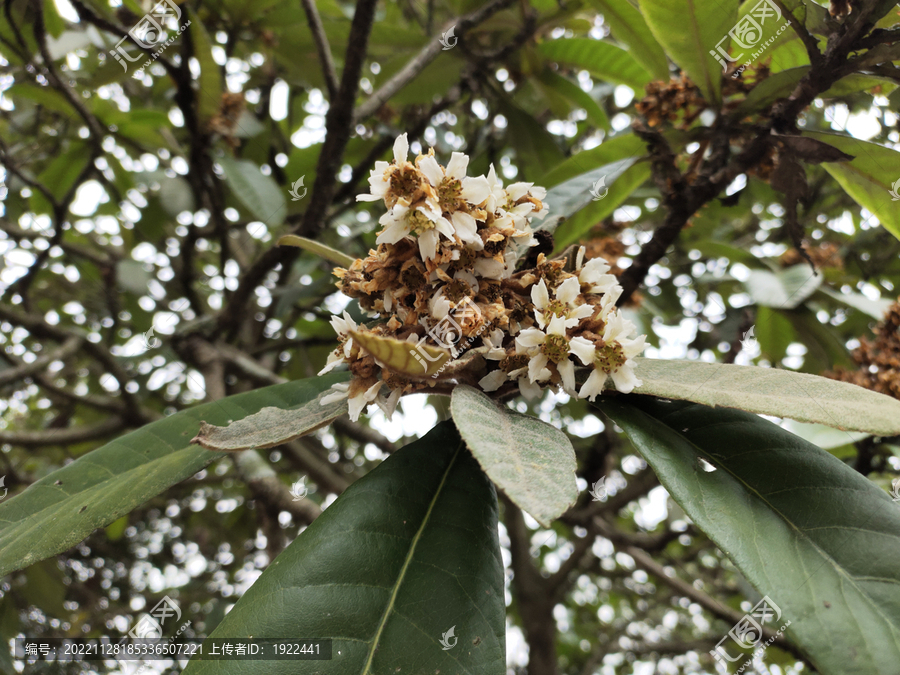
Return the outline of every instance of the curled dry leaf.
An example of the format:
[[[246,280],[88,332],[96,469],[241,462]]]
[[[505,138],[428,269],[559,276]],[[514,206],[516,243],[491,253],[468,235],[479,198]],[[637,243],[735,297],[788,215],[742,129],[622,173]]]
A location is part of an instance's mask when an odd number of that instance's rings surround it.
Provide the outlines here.
[[[232,452],[273,447],[305,435],[327,424],[337,417],[347,412],[348,406],[346,399],[323,405],[321,396],[296,409],[283,409],[275,407],[266,407],[256,413],[223,427],[201,422],[199,433],[191,442],[210,450],[222,452]]]
[[[410,377],[422,378],[434,376],[452,357],[449,352],[426,345],[407,342],[392,338],[378,336],[365,332],[350,331],[349,333],[359,346],[372,355],[380,365],[388,369]]]

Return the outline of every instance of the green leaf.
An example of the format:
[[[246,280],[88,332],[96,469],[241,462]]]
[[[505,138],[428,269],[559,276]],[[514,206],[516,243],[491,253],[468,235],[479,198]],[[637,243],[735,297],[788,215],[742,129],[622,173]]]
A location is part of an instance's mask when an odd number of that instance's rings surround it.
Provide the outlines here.
[[[451,399],[451,413],[461,436],[488,476],[520,507],[529,513],[546,528],[576,502],[578,493],[575,474],[576,460],[572,444],[563,432],[533,416],[519,414],[497,404],[485,394],[470,386],[461,385],[454,388]]]
[[[266,407],[256,413],[223,427],[202,422],[197,436],[190,441],[209,450],[227,452],[274,447],[303,436],[329,423],[337,417],[347,412],[348,406],[346,399],[326,405],[322,405],[320,396],[299,408],[288,410],[276,407]]]
[[[301,636],[332,639],[332,661],[242,661],[241,675],[324,675],[402,673],[478,673],[502,675],[506,672],[504,582],[499,543],[496,492],[467,450],[450,422],[442,423],[417,442],[400,450],[347,489],[264,572],[210,636],[289,638]],[[197,660],[189,662],[184,675],[203,675],[224,672],[218,663]],[[459,642],[445,651],[440,640],[452,627]]]
[[[525,176],[536,177],[549,168],[558,165],[563,159],[563,154],[555,138],[531,115],[509,101],[504,100],[499,103],[498,110],[508,119],[507,139],[519,158],[519,165],[524,171]]]
[[[592,96],[583,90],[579,85],[564,77],[548,69],[540,75],[538,79],[540,83],[569,101],[576,107],[584,109],[590,122],[599,129],[611,130],[610,122],[604,110]]]
[[[670,77],[669,64],[665,53],[659,43],[654,37],[642,14],[627,0],[595,0],[594,4],[598,6],[603,15],[604,20],[610,27],[613,37],[627,46],[632,56],[657,80],[668,82]]]
[[[823,274],[814,272],[808,265],[799,264],[773,272],[762,270],[751,270],[749,278],[743,283],[754,303],[761,306],[782,309],[793,309],[801,304],[818,289],[823,280]]]
[[[609,193],[620,177],[638,161],[636,158],[630,158],[605,165],[549,189],[545,201],[550,212],[538,229],[552,229],[562,219],[567,218],[588,206],[593,204],[595,208],[608,209],[612,203],[603,204],[609,197]],[[602,196],[597,200],[595,196]],[[595,219],[592,224],[597,224]]]
[[[640,138],[631,133],[626,133],[607,140],[597,147],[578,152],[548,172],[540,179],[539,184],[547,188],[551,188],[581,175],[617,161],[632,158],[641,157],[647,154],[646,146]]]
[[[218,114],[223,90],[221,72],[212,55],[212,44],[202,22],[195,16],[189,28],[193,47],[193,55],[198,61],[200,68],[200,72],[197,82],[197,115],[200,126],[204,128],[214,116]]]
[[[283,224],[286,213],[286,200],[282,191],[271,177],[263,175],[254,163],[246,160],[235,160],[229,157],[222,157],[217,160],[224,172],[226,182],[237,197],[255,217],[268,225],[275,226]]]
[[[197,432],[201,419],[223,424],[257,412],[265,406],[288,408],[304,404],[335,383],[347,379],[344,373],[295,381],[244,393],[177,413],[116,439],[42,478],[14,497],[0,503],[0,576],[66,550],[81,541],[97,528],[104,527],[171,486],[195,474],[221,455],[191,445],[190,440]]]
[[[625,85],[640,93],[651,80],[649,73],[638,62],[633,55],[621,48],[608,42],[587,38],[563,38],[542,42],[538,47],[538,51],[549,60],[561,64],[585,70],[603,80]]]
[[[786,356],[788,346],[796,340],[796,334],[790,321],[781,311],[760,305],[757,310],[754,332],[760,347],[761,355],[773,364],[777,364]]]
[[[637,162],[619,175],[609,187],[609,192],[603,200],[591,201],[583,208],[562,223],[557,229],[554,236],[556,249],[560,250],[566,246],[579,242],[594,227],[601,221],[611,214],[634,193],[634,191],[650,178],[652,168],[648,162]]]
[[[809,71],[809,65],[781,71],[770,76],[755,86],[741,103],[736,107],[736,113],[745,115],[768,108],[771,104],[780,99],[788,97],[800,81]]]
[[[874,214],[885,228],[900,240],[900,209],[897,201],[892,200],[891,191],[896,181],[900,181],[900,153],[893,149],[847,136],[817,132],[805,132],[803,136],[808,136],[829,144],[855,157],[849,162],[824,163],[822,165],[857,203]]]
[[[870,436],[870,433],[842,431],[824,425],[803,423],[792,420],[785,420],[783,428],[824,450],[830,450],[850,444]]]
[[[747,413],[634,397],[602,400],[600,408],[623,428],[676,502],[736,565],[751,583],[780,609],[782,615],[772,628],[792,621],[785,634],[802,648],[817,671],[825,675],[865,675],[894,673],[900,658],[900,587],[897,583],[897,561],[900,557],[900,510],[883,491],[840,460],[767,421]],[[728,638],[721,645],[732,657],[738,653],[749,659],[750,652],[739,652],[735,643]],[[715,470],[705,470],[699,459],[707,461]]]
[[[734,3],[720,3],[701,0],[640,0],[640,8],[653,34],[673,61],[678,64],[700,89],[706,99],[712,104],[721,105],[722,67],[710,51],[715,52],[718,45],[727,52],[730,42],[729,32],[738,20],[738,5]]]
[[[322,258],[345,268],[349,268],[356,259],[319,242],[303,237],[295,235],[285,235],[278,240],[277,246],[294,246],[308,251]]]
[[[661,360],[638,357],[635,374],[643,383],[634,389],[635,393],[652,395],[670,399],[686,400],[712,406],[742,409],[751,412],[822,424],[844,430],[852,430],[885,436],[900,435],[900,400],[850,384],[813,375],[778,369],[680,360]]]

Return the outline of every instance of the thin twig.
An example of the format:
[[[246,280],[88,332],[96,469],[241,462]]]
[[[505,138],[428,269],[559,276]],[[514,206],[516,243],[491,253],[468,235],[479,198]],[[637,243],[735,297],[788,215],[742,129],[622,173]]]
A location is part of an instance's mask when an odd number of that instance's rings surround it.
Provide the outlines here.
[[[329,44],[316,6],[313,0],[301,0],[316,47],[323,73],[330,101],[334,101],[338,93],[339,83]]]

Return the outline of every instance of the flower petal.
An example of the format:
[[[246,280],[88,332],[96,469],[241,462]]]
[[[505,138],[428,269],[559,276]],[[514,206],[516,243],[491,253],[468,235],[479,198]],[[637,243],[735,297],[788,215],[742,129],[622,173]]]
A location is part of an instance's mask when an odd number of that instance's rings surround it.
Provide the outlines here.
[[[532,301],[536,309],[544,310],[548,306],[549,302],[549,292],[543,277],[537,285],[532,286],[531,295]]]
[[[490,373],[481,379],[478,384],[485,391],[491,392],[497,390],[507,379],[506,373],[501,370],[497,370]]]
[[[574,392],[575,388],[575,381],[574,364],[571,360],[566,359],[557,364],[557,369],[561,377],[564,389],[568,392]]]
[[[579,279],[573,276],[567,279],[556,288],[556,298],[560,301],[568,305],[572,305],[580,292],[580,284]]]
[[[589,365],[593,362],[595,355],[595,348],[594,344],[585,338],[580,336],[572,338],[569,342],[569,346],[570,352],[576,356],[585,365]]]
[[[460,180],[465,179],[469,158],[466,154],[458,152],[452,152],[450,160],[446,168],[446,176]]]
[[[602,393],[604,384],[607,378],[607,374],[595,368],[583,385],[579,393],[579,398],[588,398],[593,402],[598,394]]]
[[[420,171],[426,178],[433,187],[438,187],[444,178],[444,173],[437,161],[432,154],[418,158],[417,162],[417,166]]]
[[[546,335],[543,331],[533,328],[529,328],[520,332],[516,337],[516,343],[517,351],[520,346],[524,349],[528,349],[537,347],[543,344],[546,339]]]
[[[471,204],[476,206],[482,204],[491,194],[491,187],[487,179],[482,175],[477,177],[468,177],[462,179],[462,188],[461,197]]]
[[[397,137],[393,146],[393,151],[394,159],[398,166],[402,165],[407,159],[409,147],[406,133],[405,133]]]
[[[538,353],[529,360],[528,371],[529,379],[533,382],[539,379],[548,379],[550,374],[546,367],[549,359],[542,353]],[[546,370],[546,377],[541,377],[545,375]]]

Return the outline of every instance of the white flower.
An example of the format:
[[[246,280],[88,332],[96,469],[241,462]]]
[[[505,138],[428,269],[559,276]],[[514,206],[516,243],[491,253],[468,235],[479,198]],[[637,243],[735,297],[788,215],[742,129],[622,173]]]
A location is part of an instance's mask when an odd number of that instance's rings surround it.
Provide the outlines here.
[[[607,273],[610,267],[602,257],[593,258],[582,266],[586,248],[582,246],[579,250],[576,259],[576,269],[581,286],[586,288],[585,292],[597,294],[607,293],[613,290],[618,284],[617,278],[613,275]],[[619,289],[616,299],[623,292]]]
[[[456,211],[451,214],[450,219],[455,229],[455,232],[459,239],[475,250],[482,250],[484,247],[482,239],[477,233],[477,223],[474,217],[467,213],[460,211]]]
[[[440,233],[450,239],[454,237],[454,230],[452,224],[442,216],[439,207],[427,199],[425,204],[412,209],[401,200],[388,212],[381,217],[379,222],[385,229],[376,237],[376,243],[380,244],[384,243],[392,244],[415,233],[417,237],[421,256],[423,260],[434,258],[437,254]]]
[[[593,356],[593,346],[586,338],[578,337],[567,339],[565,332],[565,321],[563,317],[553,316],[545,332],[539,329],[531,328],[521,331],[515,340],[517,353],[524,353],[529,356],[528,375],[530,382],[546,381],[551,376],[547,366],[550,361],[554,363],[567,391],[575,391],[574,364],[568,357],[570,353],[574,354],[586,365],[590,364]],[[571,349],[574,342],[575,350]],[[585,358],[589,354],[591,358]]]
[[[369,403],[375,402],[383,383],[379,381],[374,384],[367,389],[360,389],[355,395],[348,398],[350,388],[352,383],[338,383],[332,386],[332,393],[325,396],[320,400],[320,405],[326,405],[347,398],[349,406],[349,416],[352,421],[357,421],[361,413]]]
[[[356,197],[357,201],[376,201],[384,199],[390,186],[389,163],[382,161],[376,161],[375,167],[370,173],[369,181],[371,194],[361,194]],[[402,167],[407,160],[409,146],[406,132],[396,139],[393,147],[394,159],[396,167]]]
[[[356,331],[358,327],[356,323],[345,309],[343,313],[343,318],[334,315],[331,320],[331,325],[337,334],[339,339],[343,341],[343,345],[329,355],[325,367],[317,374],[320,376],[329,372],[346,358],[349,358],[352,350],[352,337],[349,337],[349,331]]]
[[[585,304],[579,305],[574,304],[580,292],[579,278],[571,277],[555,288],[555,301],[550,300],[548,290],[544,279],[532,287],[531,297],[535,308],[535,316],[540,327],[544,328],[552,317],[560,317],[564,319],[564,324],[567,329],[575,326],[584,318],[590,317],[594,311],[593,307]]]
[[[635,362],[632,360],[646,348],[646,336],[642,335],[633,339],[627,337],[635,331],[634,324],[621,316],[617,311],[607,316],[603,336],[604,347],[595,351],[594,369],[582,387],[578,397],[593,401],[597,395],[601,393],[608,377],[611,377],[617,390],[623,393],[629,393],[643,382],[634,375]]]
[[[483,357],[490,360],[501,360],[507,357],[506,350],[501,346],[505,335],[502,329],[496,328],[488,335],[483,338],[484,346],[488,347],[488,352]]]

